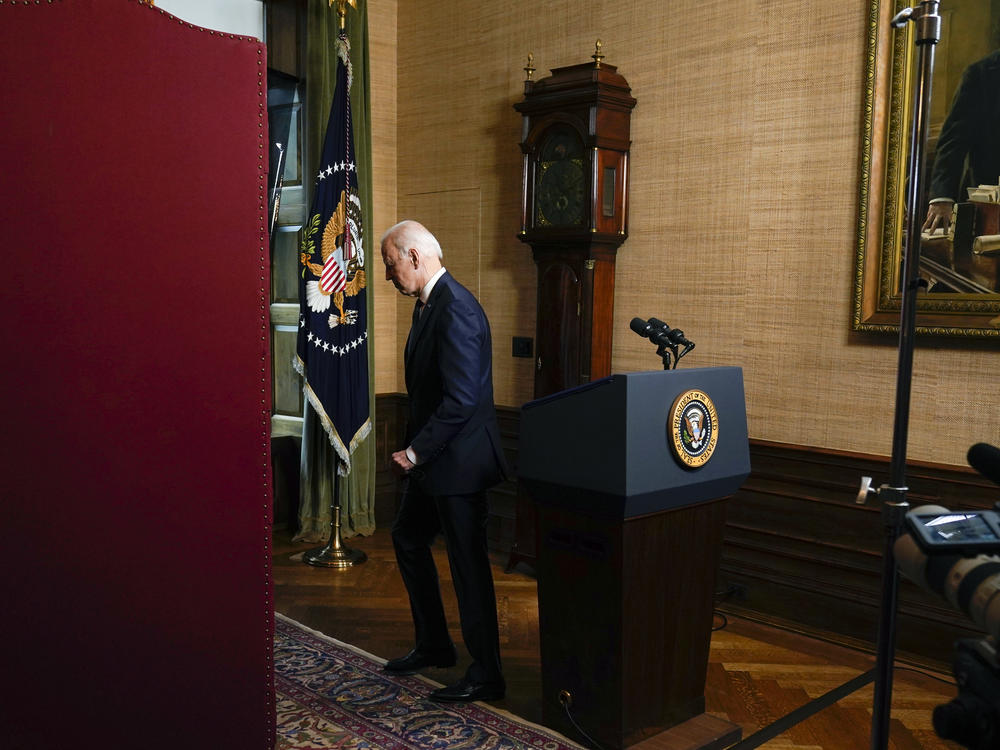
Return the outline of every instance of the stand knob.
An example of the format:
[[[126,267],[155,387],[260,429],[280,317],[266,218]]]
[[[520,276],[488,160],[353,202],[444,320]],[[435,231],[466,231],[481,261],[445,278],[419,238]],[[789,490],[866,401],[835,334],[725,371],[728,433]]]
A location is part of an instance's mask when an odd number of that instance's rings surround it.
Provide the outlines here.
[[[862,476],[861,481],[860,488],[855,500],[856,504],[864,505],[870,497],[877,496],[878,492],[872,489],[872,477],[866,476]]]

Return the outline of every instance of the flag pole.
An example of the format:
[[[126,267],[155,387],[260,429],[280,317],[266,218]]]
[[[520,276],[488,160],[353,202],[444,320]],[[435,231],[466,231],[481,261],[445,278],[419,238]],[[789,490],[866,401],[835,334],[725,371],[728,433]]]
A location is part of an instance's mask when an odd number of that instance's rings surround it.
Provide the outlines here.
[[[329,541],[324,547],[305,551],[302,561],[309,565],[332,568],[347,568],[366,562],[367,556],[363,551],[346,547],[343,543],[341,533],[341,518],[342,506],[340,498],[341,482],[346,482],[350,470],[348,461],[337,454],[333,475],[333,498],[331,508],[331,525]],[[341,301],[334,301],[340,309],[340,315],[330,315],[329,329],[345,324],[351,324],[357,317],[352,318],[342,305],[346,305],[348,295],[356,295],[366,284],[364,269],[353,259],[352,238],[349,215],[351,211],[342,200],[350,191],[350,183],[348,179],[341,194],[341,201],[334,212],[343,224],[340,228],[343,235],[343,262],[346,266],[346,276],[336,262],[330,269],[340,271],[339,285],[326,290],[327,295],[337,288],[342,296]],[[346,6],[357,7],[356,0],[330,0],[331,8],[336,1],[340,32],[338,44],[347,45],[345,28],[346,22]],[[352,162],[350,156],[353,150],[349,121],[349,98],[350,78],[347,74],[347,87],[337,91],[343,96],[347,113],[346,141],[342,143],[347,162]],[[349,348],[346,344],[341,348],[323,339],[323,351],[337,351],[342,355],[356,348],[361,339],[355,339]],[[302,263],[312,270],[310,256],[314,249],[312,244],[307,245],[309,252],[303,254]],[[336,222],[334,216],[329,216],[327,228],[324,232],[323,243],[327,242],[326,234]],[[310,332],[305,341],[311,341],[318,347],[322,338]],[[324,265],[318,270],[325,279],[327,264],[331,259],[323,255]],[[314,231],[319,228],[320,217],[318,213],[314,218]],[[341,174],[348,174],[344,170],[345,164],[340,162]],[[327,175],[334,171],[334,166],[327,166]],[[300,344],[304,343],[300,332]],[[341,68],[338,62],[338,77]],[[345,64],[349,65],[349,60],[345,60]],[[367,379],[367,367],[364,371]],[[334,253],[331,248],[328,253]],[[321,169],[320,176],[324,174]]]
[[[349,548],[343,545],[341,534],[340,469],[342,463],[338,458],[334,478],[333,502],[331,508],[331,526],[330,539],[326,546],[307,551],[303,555],[303,561],[307,564],[320,567],[341,568],[351,567],[365,562],[367,558],[366,554],[361,550]]]

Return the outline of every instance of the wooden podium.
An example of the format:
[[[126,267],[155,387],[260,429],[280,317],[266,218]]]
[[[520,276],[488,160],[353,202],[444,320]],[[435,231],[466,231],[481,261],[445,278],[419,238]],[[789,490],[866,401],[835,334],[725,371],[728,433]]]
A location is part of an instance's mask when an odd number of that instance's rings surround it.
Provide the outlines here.
[[[724,528],[725,498],[738,488],[750,471],[742,373],[739,368],[725,367],[615,375],[523,405],[519,475],[538,505],[537,562],[544,721],[573,737],[577,734],[566,716],[566,704],[582,728],[604,747],[720,749],[740,740],[740,727],[704,714],[704,692],[711,634],[714,586]],[[715,446],[710,458],[695,468],[682,461],[673,447],[673,419],[677,401],[698,393],[714,407]]]

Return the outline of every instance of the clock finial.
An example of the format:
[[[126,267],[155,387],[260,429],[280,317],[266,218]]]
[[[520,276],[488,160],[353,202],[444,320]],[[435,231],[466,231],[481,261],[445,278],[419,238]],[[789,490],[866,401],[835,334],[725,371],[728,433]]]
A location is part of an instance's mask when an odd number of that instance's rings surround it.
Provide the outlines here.
[[[529,51],[527,61],[527,65],[523,68],[526,74],[526,82],[531,82],[532,76],[536,69],[533,64],[533,53]]]
[[[601,68],[601,63],[605,56],[601,53],[602,45],[602,41],[597,38],[595,46],[595,52],[592,56],[595,62],[594,67],[597,68]]]

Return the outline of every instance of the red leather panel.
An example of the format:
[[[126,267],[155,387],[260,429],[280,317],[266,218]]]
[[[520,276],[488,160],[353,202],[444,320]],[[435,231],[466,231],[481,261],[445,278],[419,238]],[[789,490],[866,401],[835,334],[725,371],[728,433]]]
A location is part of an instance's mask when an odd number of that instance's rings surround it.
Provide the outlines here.
[[[58,0],[0,5],[0,56],[6,89],[0,120],[0,225],[3,259],[0,338],[6,434],[0,460],[0,598],[4,609],[3,666],[9,691],[4,707],[4,747],[101,747],[270,749],[273,745],[272,610],[269,579],[269,446],[270,378],[267,308],[265,49],[257,40],[202,30],[134,0]]]

